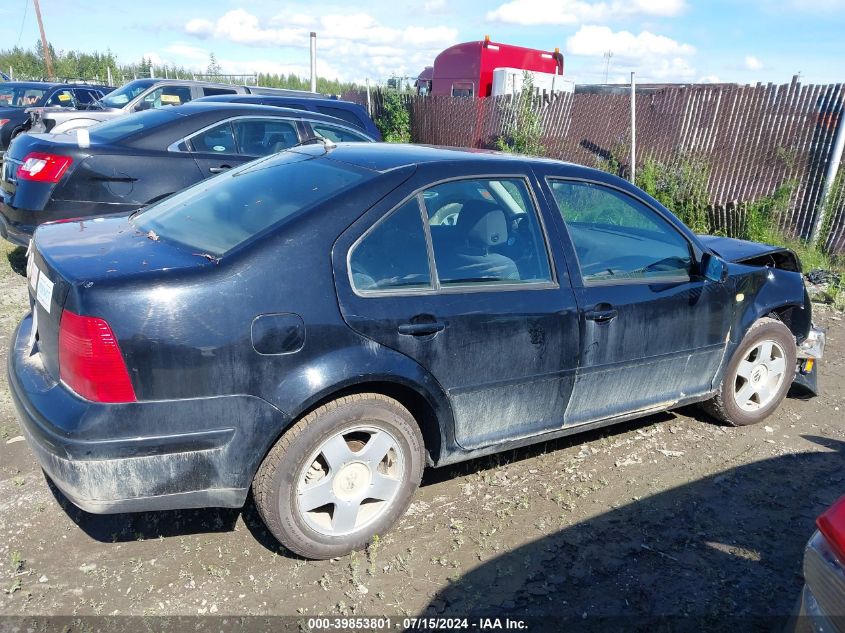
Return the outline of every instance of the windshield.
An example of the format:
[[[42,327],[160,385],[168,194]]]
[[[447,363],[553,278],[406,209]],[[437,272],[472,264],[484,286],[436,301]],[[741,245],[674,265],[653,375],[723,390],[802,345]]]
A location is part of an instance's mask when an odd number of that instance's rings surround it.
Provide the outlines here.
[[[46,91],[45,89],[33,88],[11,85],[0,85],[0,107],[29,107],[36,106],[43,97]]]
[[[372,172],[355,166],[295,152],[285,152],[251,162],[242,167],[202,182],[149,207],[132,220],[137,229],[183,244],[204,254],[219,256],[272,226],[322,202],[368,177]]]
[[[101,99],[100,103],[106,107],[117,108],[121,108],[124,106],[154,83],[152,80],[135,80],[113,91]]]
[[[139,132],[147,131],[165,124],[180,116],[167,110],[151,110],[124,117],[114,119],[97,124],[89,128],[90,137],[93,142],[102,143],[108,143],[124,139]]]

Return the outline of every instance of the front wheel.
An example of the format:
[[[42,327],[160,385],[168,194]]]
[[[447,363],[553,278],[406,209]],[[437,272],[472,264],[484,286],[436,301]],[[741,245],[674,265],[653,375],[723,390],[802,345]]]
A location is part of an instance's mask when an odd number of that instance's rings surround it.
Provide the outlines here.
[[[259,513],[270,531],[286,548],[306,558],[326,560],[366,546],[375,534],[384,534],[405,512],[420,481],[424,465],[424,446],[419,428],[408,410],[396,401],[380,394],[358,394],[340,398],[322,406],[297,422],[278,440],[263,461],[253,483],[253,493]]]
[[[792,382],[796,365],[796,345],[790,330],[781,322],[772,318],[762,318],[753,325],[731,359],[718,391],[714,397],[703,404],[703,408],[714,417],[735,426],[744,426],[758,423],[770,415],[783,400]]]

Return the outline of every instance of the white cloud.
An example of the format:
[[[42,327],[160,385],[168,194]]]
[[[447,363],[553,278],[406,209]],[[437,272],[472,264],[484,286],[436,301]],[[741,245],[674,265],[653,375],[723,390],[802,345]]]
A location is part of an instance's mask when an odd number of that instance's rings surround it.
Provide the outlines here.
[[[593,58],[595,62],[592,71],[588,71],[578,81],[604,81],[605,71],[610,70],[614,74],[622,72],[628,78],[631,71],[636,71],[639,82],[670,82],[675,81],[690,82],[696,78],[697,74],[691,60],[695,54],[695,47],[661,35],[645,31],[635,34],[628,31],[615,32],[607,26],[585,25],[567,40],[566,50],[570,56]],[[606,52],[612,52],[609,67],[605,56]]]
[[[164,49],[164,51],[173,56],[190,60],[207,62],[209,59],[210,52],[206,49],[179,42],[175,42]]]
[[[634,61],[656,56],[678,56],[683,57],[690,56],[695,53],[695,48],[688,44],[681,43],[665,36],[654,34],[648,31],[644,31],[636,35],[628,31],[621,31],[615,32],[606,26],[584,25],[575,34],[567,39],[567,50],[570,54],[585,56],[602,56],[608,51],[612,51],[614,60]]]
[[[424,4],[424,11],[427,13],[438,13],[442,11],[446,6],[446,0],[427,0]]]
[[[756,57],[751,55],[747,55],[744,60],[744,64],[746,69],[755,71],[763,68],[763,63]]]
[[[415,77],[426,65],[430,65],[435,55],[448,46],[456,43],[458,29],[448,26],[407,26],[401,29],[387,26],[365,12],[333,13],[317,17],[306,14],[278,15],[265,22],[241,7],[227,12],[216,19],[197,18],[187,21],[184,31],[194,37],[232,42],[250,47],[287,48],[302,50],[301,59],[307,60],[309,31],[317,31],[318,71],[321,76],[357,81],[367,77],[382,78],[395,74]],[[301,68],[302,64],[266,61],[275,68]],[[264,70],[264,61],[252,63],[251,68],[265,72],[283,72],[282,70]],[[323,64],[322,60],[342,60],[337,68]],[[224,72],[235,72],[223,59],[219,59]],[[308,74],[308,68],[285,71]],[[233,62],[240,69],[247,62]]]
[[[679,14],[686,9],[685,0],[617,0],[594,2],[583,0],[559,0],[551,4],[546,0],[510,0],[486,14],[486,20],[511,24],[528,25],[574,25],[589,22],[598,22],[640,15],[644,16],[671,17]]]
[[[710,74],[702,76],[698,79],[698,83],[709,83],[713,84],[718,83],[723,83],[721,79],[716,75]]]

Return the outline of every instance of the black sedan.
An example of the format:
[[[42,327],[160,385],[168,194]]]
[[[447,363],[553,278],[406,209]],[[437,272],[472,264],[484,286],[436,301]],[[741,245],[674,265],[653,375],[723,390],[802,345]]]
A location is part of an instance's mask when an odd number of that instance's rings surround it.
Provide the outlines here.
[[[737,426],[760,422],[776,409],[793,382],[813,389],[825,336],[814,328],[798,260],[790,251],[747,242],[696,236],[658,202],[623,180],[602,172],[556,161],[424,147],[376,144],[298,147],[245,165],[151,206],[134,216],[45,225],[36,232],[27,264],[32,310],[15,332],[9,357],[10,386],[25,436],[43,468],[73,504],[97,513],[211,506],[241,507],[250,491],[269,530],[290,550],[315,559],[333,557],[366,545],[375,534],[383,534],[406,510],[426,465],[439,466],[699,402],[717,418]]]
[[[0,182],[0,234],[11,242],[26,245],[36,226],[46,221],[129,212],[169,195],[210,176],[249,161],[319,137],[338,135],[349,141],[372,142],[372,138],[341,120],[317,113],[268,106],[190,103],[186,105],[143,112],[105,122],[89,128],[56,135],[29,134],[17,138],[4,157]]]

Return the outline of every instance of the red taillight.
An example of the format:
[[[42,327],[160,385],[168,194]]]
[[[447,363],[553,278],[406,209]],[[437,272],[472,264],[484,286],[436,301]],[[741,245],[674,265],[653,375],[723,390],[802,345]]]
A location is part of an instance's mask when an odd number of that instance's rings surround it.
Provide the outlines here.
[[[108,323],[100,318],[78,315],[65,309],[61,317],[59,337],[59,359],[60,377],[69,387],[82,397],[93,401],[115,403],[136,401],[134,390],[123,358],[116,339]]]
[[[831,546],[840,560],[845,564],[845,496],[843,496],[832,506],[818,518],[816,522],[819,530]]]
[[[17,171],[17,179],[51,183],[55,183],[59,181],[73,162],[71,158],[67,156],[56,155],[40,152],[30,152],[25,158],[23,162]]]
[[[2,128],[5,124],[9,122],[9,119],[0,119],[0,128]]]

